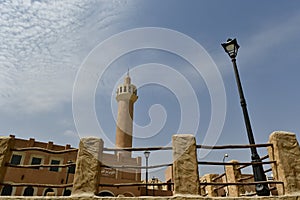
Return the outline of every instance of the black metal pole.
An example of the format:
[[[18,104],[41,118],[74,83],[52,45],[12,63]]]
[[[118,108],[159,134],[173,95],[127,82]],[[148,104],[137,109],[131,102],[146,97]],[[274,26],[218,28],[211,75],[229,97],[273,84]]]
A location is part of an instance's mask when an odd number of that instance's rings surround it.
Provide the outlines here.
[[[244,117],[244,120],[246,127],[248,139],[250,144],[255,144],[255,142],[253,134],[249,117],[247,109],[247,106],[242,87],[237,67],[236,60],[234,56],[232,56],[231,59],[233,66],[239,94],[240,98],[240,101]],[[252,165],[254,177],[255,182],[256,181],[266,181],[266,177],[263,169],[262,164],[254,164],[256,165]],[[255,187],[257,195],[262,196],[268,196],[270,195],[270,191],[267,184],[257,184]],[[251,156],[252,162],[261,162],[261,160],[258,154],[256,147],[252,147],[250,148],[251,152]]]
[[[146,157],[146,196],[148,196],[148,157]]]
[[[228,183],[228,180],[226,171],[226,167],[227,166],[223,165],[224,168],[225,178],[226,183]],[[229,196],[229,188],[227,184],[226,187],[227,191],[225,195],[227,196],[225,197]],[[223,159],[223,163],[225,163],[225,158],[228,157],[224,155]]]

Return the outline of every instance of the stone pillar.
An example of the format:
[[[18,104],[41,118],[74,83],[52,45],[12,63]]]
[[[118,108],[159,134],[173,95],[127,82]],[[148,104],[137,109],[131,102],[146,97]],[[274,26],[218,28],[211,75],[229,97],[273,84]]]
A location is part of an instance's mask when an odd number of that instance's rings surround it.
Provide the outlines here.
[[[173,166],[174,188],[174,194],[184,194],[199,195],[200,188],[199,181],[198,167],[197,158],[196,145],[196,141],[194,136],[190,134],[179,134],[177,135],[173,135],[172,139],[173,153]]]
[[[217,188],[216,187],[216,186],[210,185],[206,185],[204,191],[201,190],[201,195],[203,195],[207,194],[208,197],[217,197],[218,195],[217,191],[213,189]],[[213,182],[213,178],[214,178],[219,175],[217,174],[206,174],[202,177],[201,178],[201,182],[206,182],[208,183]]]
[[[10,137],[0,137],[0,182],[2,183],[4,179],[4,175],[5,177],[7,167],[4,165],[9,162],[11,157],[11,150],[10,150],[13,146],[13,139]]]
[[[237,183],[240,178],[242,178],[241,171],[237,168],[239,168],[239,165],[225,165],[227,180],[230,183]],[[228,186],[229,192],[228,190],[230,198],[231,197],[237,197],[241,194],[245,193],[244,187],[241,185],[230,185]],[[232,160],[229,162],[234,163],[238,163],[238,161],[236,160]]]
[[[93,195],[98,193],[99,184],[100,168],[100,162],[102,158],[103,146],[103,142],[100,138],[95,138],[89,137],[91,138],[83,138],[80,140],[78,153],[76,163],[76,169],[74,177],[72,195],[78,195],[82,194]]]
[[[280,184],[276,184],[279,195],[283,195],[284,193],[289,194],[300,191],[300,149],[299,144],[294,133],[285,132],[281,131],[277,131],[272,133],[269,138],[269,143],[273,144],[273,148],[271,147],[268,148],[269,157],[271,161],[276,161],[277,164],[272,164],[272,169],[274,180],[283,181],[284,183],[284,189]]]

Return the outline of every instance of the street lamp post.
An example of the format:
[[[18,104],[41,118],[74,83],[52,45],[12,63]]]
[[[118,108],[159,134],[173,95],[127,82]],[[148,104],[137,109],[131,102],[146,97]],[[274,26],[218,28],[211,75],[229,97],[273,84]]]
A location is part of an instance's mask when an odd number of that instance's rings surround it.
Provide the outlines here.
[[[244,96],[242,87],[238,71],[236,62],[236,58],[239,47],[239,46],[236,39],[228,39],[226,43],[222,43],[222,46],[227,54],[229,55],[233,64],[234,71],[239,93],[241,105],[244,117],[244,120],[246,127],[248,139],[250,144],[255,144],[255,142],[250,122],[250,120],[247,109],[246,101]],[[266,177],[263,169],[262,164],[254,164],[252,165],[254,177],[255,182],[256,181],[266,181]],[[270,195],[270,191],[267,184],[263,183],[265,184],[258,183],[255,187],[257,195],[262,196],[268,196]],[[260,162],[261,162],[261,160],[258,154],[256,147],[252,147],[250,148],[251,152],[251,158],[253,163]]]
[[[224,167],[225,179],[226,183],[228,183],[227,175],[226,170],[226,169],[225,165],[222,166]],[[226,186],[226,190],[227,190],[225,194],[227,195],[225,196],[229,196],[229,189],[227,184]],[[224,154],[223,161],[224,164],[225,162],[225,160],[228,156],[228,154]]]
[[[150,152],[149,151],[145,151],[144,153],[146,160],[146,196],[148,196],[148,161],[150,154]]]

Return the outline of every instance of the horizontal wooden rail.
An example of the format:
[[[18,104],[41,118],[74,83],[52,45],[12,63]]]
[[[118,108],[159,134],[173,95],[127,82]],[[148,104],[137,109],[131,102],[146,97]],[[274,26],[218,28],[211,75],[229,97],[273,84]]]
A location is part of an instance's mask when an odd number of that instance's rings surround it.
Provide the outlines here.
[[[236,183],[230,182],[226,183],[216,182],[201,182],[200,185],[249,185],[264,184],[283,184],[281,185],[285,184],[281,181],[259,181],[255,182],[234,182]]]
[[[200,145],[196,145],[197,148],[204,149],[239,149],[244,148],[261,147],[266,147],[273,146],[273,144],[269,143],[265,144],[250,144],[244,145],[246,144],[232,145],[226,145],[214,146]]]
[[[144,147],[128,148],[105,148],[107,147],[103,148],[103,151],[150,151],[165,150],[172,150],[172,147]]]
[[[251,166],[251,164],[246,164],[248,165],[243,165],[237,168],[237,170],[240,170],[245,168]]]
[[[115,184],[99,184],[99,186],[106,187],[122,187],[137,186],[155,186],[170,185],[174,185],[174,183],[147,183],[149,184],[143,183],[117,183]]]
[[[212,182],[214,182],[219,179],[226,175],[226,173],[222,173],[224,174],[221,174],[216,177],[212,179]]]
[[[113,168],[117,169],[124,168],[139,169],[144,169],[149,168],[147,169],[158,168],[171,166],[173,165],[171,162],[170,164],[166,164],[154,165],[146,167],[147,166],[139,166],[123,165],[103,165],[102,163],[101,167]]]
[[[59,188],[73,187],[73,183],[67,184],[59,184],[61,185],[53,184],[46,184],[30,183],[15,183],[3,182],[1,183],[0,184],[1,185],[8,185],[16,187],[23,186],[41,187]]]
[[[245,176],[247,177],[237,179],[237,181],[241,182],[247,180],[251,179],[255,176],[253,175],[249,175],[251,176]]]
[[[208,149],[238,149],[242,148],[261,147],[266,147],[273,146],[272,144],[268,143],[266,144],[254,144],[250,145],[245,144],[235,145],[226,145],[216,146],[200,145],[196,145],[197,148]],[[145,147],[127,148],[108,148],[106,147],[102,149],[105,151],[148,151],[167,150],[172,150],[172,147],[170,146],[166,146],[168,147]]]
[[[272,161],[260,162],[240,162],[236,163],[226,162],[218,162],[202,161],[198,161],[198,165],[251,165],[266,164],[276,163],[276,161]]]
[[[11,149],[11,151],[40,151],[52,154],[60,154],[72,152],[76,152],[79,150],[77,149],[71,149],[61,150],[59,151],[53,150],[37,147],[28,147],[24,148],[19,148]]]
[[[17,168],[31,168],[46,167],[44,168],[49,167],[57,167],[64,168],[72,166],[73,166],[77,165],[75,163],[69,164],[65,164],[61,165],[57,164],[47,164],[31,165],[16,165],[8,163],[6,163],[5,166]]]
[[[272,168],[268,168],[270,169],[264,170],[265,173],[272,171]]]
[[[260,160],[264,160],[270,157],[268,156],[270,155],[266,155],[262,157],[261,156]]]
[[[223,185],[221,186],[220,186],[216,188],[212,189],[215,191],[223,188],[227,186]]]

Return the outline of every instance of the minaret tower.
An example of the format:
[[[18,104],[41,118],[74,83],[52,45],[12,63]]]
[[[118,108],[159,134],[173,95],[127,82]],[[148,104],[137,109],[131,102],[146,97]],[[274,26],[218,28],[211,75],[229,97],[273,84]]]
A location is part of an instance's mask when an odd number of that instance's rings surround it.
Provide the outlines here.
[[[137,94],[137,90],[135,85],[131,84],[131,79],[128,72],[123,84],[119,85],[117,90],[116,99],[118,103],[118,114],[117,118],[116,139],[116,147],[119,148],[131,148],[132,146],[132,142],[133,120],[133,116],[134,104],[138,98]],[[131,152],[118,152],[119,155],[131,157]]]

